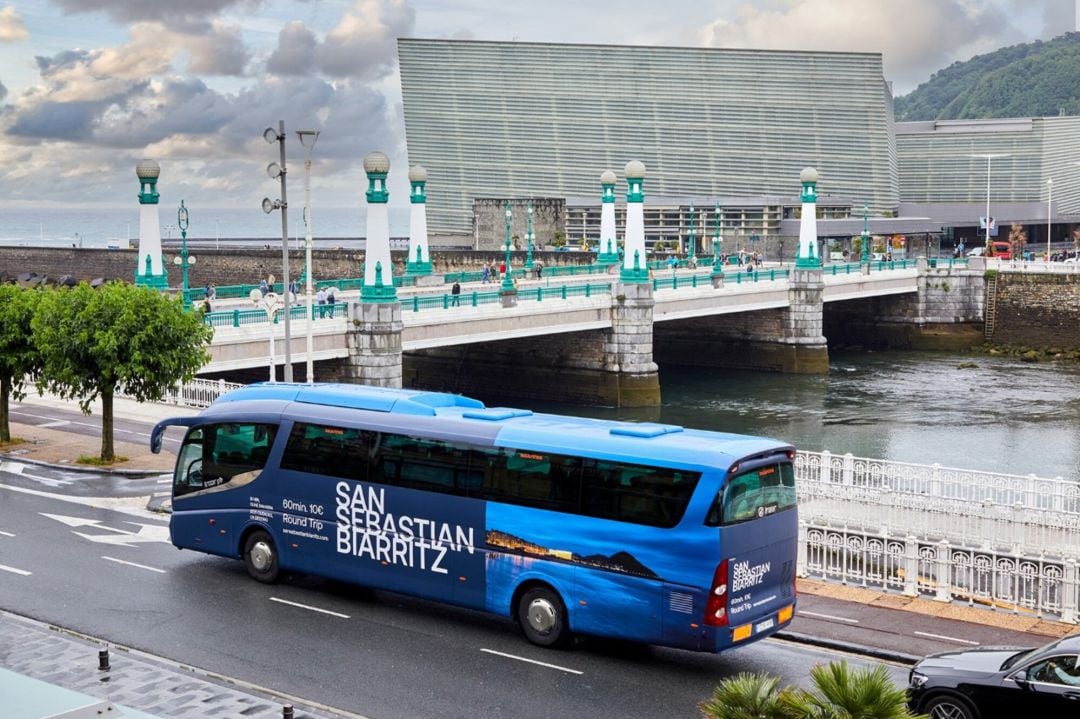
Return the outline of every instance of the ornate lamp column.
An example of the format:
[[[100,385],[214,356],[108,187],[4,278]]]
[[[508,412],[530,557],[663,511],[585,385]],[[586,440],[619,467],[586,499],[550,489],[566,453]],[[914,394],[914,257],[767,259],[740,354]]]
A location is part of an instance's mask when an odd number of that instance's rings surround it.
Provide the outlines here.
[[[861,238],[861,263],[866,264],[870,262],[869,246],[871,241],[871,237],[868,228],[868,206],[864,204],[864,227],[860,236]]]
[[[409,177],[411,188],[410,201],[411,205],[410,224],[410,236],[406,266],[406,276],[426,276],[432,274],[432,264],[429,251],[426,217],[426,195],[425,191],[428,174],[425,168],[419,165],[413,165],[409,171]]]
[[[508,199],[505,203],[505,231],[506,235],[505,244],[505,271],[503,274],[500,291],[502,306],[507,307],[512,307],[517,305],[517,290],[513,282],[512,276],[511,257],[511,229],[512,213],[510,203]]]
[[[174,263],[181,266],[182,270],[182,301],[185,309],[190,309],[192,305],[190,297],[190,292],[188,274],[189,266],[195,264],[196,260],[194,256],[189,257],[186,242],[186,236],[189,223],[189,213],[182,199],[178,212],[178,226],[181,232],[182,243],[180,255],[179,257],[174,258]]]
[[[796,260],[796,268],[811,269],[822,267],[817,245],[816,218],[816,186],[818,179],[818,172],[812,166],[803,169],[800,175],[802,186],[802,215],[800,225],[799,248]]]
[[[643,208],[643,181],[646,169],[643,163],[637,160],[632,160],[624,167],[628,185],[625,236],[624,242],[625,254],[619,280],[625,283],[647,283],[649,278],[644,233]]]
[[[615,187],[617,180],[615,173],[610,170],[606,170],[599,176],[602,190],[601,205],[600,249],[597,259],[597,264],[607,266],[616,264],[619,260],[619,256],[616,235],[615,208]]]
[[[527,254],[526,261],[524,266],[526,270],[532,270],[533,266],[533,247],[534,243],[533,220],[533,213],[534,211],[531,199],[528,204],[527,213],[527,229],[526,233],[527,245]]]
[[[368,204],[366,237],[365,268],[360,299],[362,303],[394,303],[398,301],[392,278],[392,265],[389,244],[389,234],[387,204],[389,196],[386,181],[390,165],[388,157],[382,152],[375,151],[368,154],[362,163],[370,185],[365,193]]]
[[[721,257],[722,238],[720,232],[720,220],[721,216],[719,203],[715,204],[715,228],[713,240],[713,255],[712,270],[710,278],[714,287],[721,287],[723,284],[723,263]]]
[[[136,173],[140,183],[140,193],[138,197],[140,205],[139,244],[137,264],[135,275],[135,284],[160,291],[167,291],[168,283],[162,256],[160,224],[158,211],[159,195],[156,189],[156,183],[160,175],[160,165],[152,159],[144,159],[137,164]]]

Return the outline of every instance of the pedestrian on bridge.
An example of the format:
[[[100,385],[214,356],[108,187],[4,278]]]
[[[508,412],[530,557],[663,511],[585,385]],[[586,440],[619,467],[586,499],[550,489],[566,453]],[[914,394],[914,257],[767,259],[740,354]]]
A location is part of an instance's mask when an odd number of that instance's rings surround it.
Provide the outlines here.
[[[453,285],[451,290],[452,300],[451,302],[452,306],[460,306],[460,301],[461,287],[459,282],[455,281]]]
[[[482,267],[481,274],[481,281],[485,284],[489,282],[491,273],[491,269],[489,265],[485,262]]]
[[[316,294],[316,302],[319,307],[319,317],[321,318],[325,317],[326,312],[327,298],[326,292],[323,288],[319,288]]]
[[[336,298],[336,292],[335,287],[331,286],[326,289],[326,300],[328,307],[329,317],[333,319],[335,310]]]

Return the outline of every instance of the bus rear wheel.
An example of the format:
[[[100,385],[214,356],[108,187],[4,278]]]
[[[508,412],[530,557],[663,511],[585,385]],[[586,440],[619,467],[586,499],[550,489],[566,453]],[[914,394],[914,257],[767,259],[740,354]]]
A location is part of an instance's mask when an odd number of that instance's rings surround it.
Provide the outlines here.
[[[273,540],[267,532],[258,530],[251,533],[245,542],[243,556],[246,568],[251,577],[262,583],[273,583],[277,580],[279,573],[278,557]]]
[[[519,601],[517,609],[517,617],[526,637],[531,643],[545,647],[554,647],[566,645],[571,635],[564,603],[555,591],[545,586],[535,586],[524,592]]]

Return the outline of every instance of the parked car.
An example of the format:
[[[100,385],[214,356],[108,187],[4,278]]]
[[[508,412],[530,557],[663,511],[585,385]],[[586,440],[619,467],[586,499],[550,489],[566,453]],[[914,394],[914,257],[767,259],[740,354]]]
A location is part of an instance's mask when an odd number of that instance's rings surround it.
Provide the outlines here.
[[[910,671],[908,691],[909,707],[912,711],[927,714],[933,719],[994,719],[998,717],[1075,717],[1080,704],[1080,633],[1051,642],[1041,648],[985,647],[934,654],[918,662]]]
[[[996,241],[992,243],[993,245],[993,252],[995,256],[1003,260],[1010,260],[1012,257],[1012,247],[1010,243],[1005,241]]]
[[[985,247],[980,246],[969,250],[966,254],[967,257],[979,257],[984,255],[985,251]]]

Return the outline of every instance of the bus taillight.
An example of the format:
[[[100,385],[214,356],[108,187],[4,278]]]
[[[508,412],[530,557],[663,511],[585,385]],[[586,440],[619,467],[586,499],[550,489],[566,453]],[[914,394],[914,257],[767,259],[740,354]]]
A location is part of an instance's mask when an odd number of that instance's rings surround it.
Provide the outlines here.
[[[726,609],[726,602],[728,587],[728,559],[723,559],[716,569],[706,605],[704,620],[705,625],[720,627],[728,625],[728,617]]]

